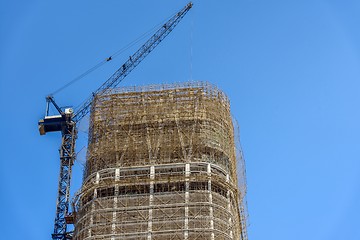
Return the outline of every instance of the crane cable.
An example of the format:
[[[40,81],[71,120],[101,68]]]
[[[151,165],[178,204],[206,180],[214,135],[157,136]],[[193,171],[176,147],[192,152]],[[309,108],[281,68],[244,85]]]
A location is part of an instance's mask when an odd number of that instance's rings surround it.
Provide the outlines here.
[[[190,64],[189,68],[190,74],[190,79],[188,80],[192,81],[193,75],[193,40],[194,24],[194,10],[191,14],[190,12],[191,19],[190,36]]]
[[[72,80],[49,95],[52,96],[60,92],[73,84],[91,73],[106,63],[110,61],[130,48],[139,42],[143,39],[148,36],[156,29],[161,25],[162,25],[171,17],[169,17],[164,20],[150,29],[148,31],[141,35],[133,41],[128,44],[124,47],[115,52],[107,58],[103,60],[83,73],[76,77]]]

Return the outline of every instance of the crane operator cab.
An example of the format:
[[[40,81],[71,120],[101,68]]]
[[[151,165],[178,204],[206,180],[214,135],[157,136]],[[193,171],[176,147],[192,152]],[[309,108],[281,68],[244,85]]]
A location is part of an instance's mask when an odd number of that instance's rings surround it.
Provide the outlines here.
[[[38,125],[40,135],[44,135],[48,132],[64,131],[68,126],[68,123],[70,123],[72,119],[73,113],[73,109],[71,108],[66,108],[65,110],[58,115],[46,116],[42,119],[39,120]]]

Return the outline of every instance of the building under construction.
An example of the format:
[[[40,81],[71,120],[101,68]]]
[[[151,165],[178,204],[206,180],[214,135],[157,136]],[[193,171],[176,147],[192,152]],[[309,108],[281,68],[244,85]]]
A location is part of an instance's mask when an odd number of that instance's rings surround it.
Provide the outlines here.
[[[191,82],[178,84],[112,89],[94,98],[90,120],[88,152],[83,184],[77,204],[75,223],[74,239],[142,239],[146,240],[185,239],[247,239],[246,224],[246,209],[245,196],[246,192],[245,171],[241,150],[237,141],[237,131],[232,120],[229,101],[224,93],[211,84],[202,82]]]

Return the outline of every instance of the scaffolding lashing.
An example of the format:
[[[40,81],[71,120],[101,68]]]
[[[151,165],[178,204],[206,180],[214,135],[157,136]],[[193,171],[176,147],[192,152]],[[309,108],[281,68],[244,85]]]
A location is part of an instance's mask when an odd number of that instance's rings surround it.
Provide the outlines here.
[[[230,112],[230,104],[226,95],[216,87],[206,82],[187,82],[181,83],[112,89],[101,95],[95,96],[91,114],[87,159],[75,222],[74,239],[145,239],[149,240],[182,239],[247,239],[246,228],[246,206],[244,202],[246,191],[245,171],[236,167],[244,168],[243,157],[236,144],[234,125]]]

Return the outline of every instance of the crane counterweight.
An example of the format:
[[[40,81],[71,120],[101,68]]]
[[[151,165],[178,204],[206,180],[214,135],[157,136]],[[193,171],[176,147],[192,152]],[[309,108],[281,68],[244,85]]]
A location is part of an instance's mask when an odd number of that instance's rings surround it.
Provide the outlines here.
[[[39,120],[38,124],[40,135],[44,135],[48,132],[62,132],[67,126],[69,121],[70,123],[73,115],[73,111],[72,108],[66,108],[64,112],[64,113],[58,115],[46,116],[45,115],[44,119]]]

